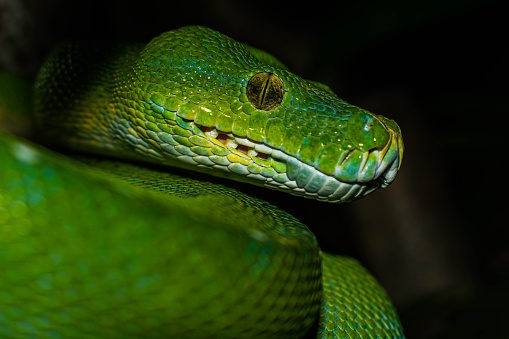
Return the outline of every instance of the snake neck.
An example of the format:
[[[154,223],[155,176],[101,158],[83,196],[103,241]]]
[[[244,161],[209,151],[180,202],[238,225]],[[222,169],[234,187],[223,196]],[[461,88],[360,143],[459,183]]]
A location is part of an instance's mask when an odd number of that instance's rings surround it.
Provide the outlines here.
[[[42,137],[51,144],[66,145],[72,149],[112,156],[122,152],[127,155],[131,154],[125,144],[118,140],[118,127],[119,123],[114,100],[116,90],[121,87],[126,75],[125,69],[129,69],[142,47],[138,45],[118,45],[81,42],[82,43],[62,43],[53,50],[36,78],[34,94],[34,107],[36,115],[35,124]]]

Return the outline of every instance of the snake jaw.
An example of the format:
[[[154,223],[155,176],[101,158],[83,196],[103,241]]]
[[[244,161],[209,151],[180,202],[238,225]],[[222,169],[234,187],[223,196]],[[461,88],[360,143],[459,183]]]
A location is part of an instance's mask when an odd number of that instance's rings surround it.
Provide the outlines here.
[[[273,148],[262,143],[253,141],[248,138],[221,131],[213,127],[205,127],[190,121],[193,129],[217,147],[224,150],[223,157],[213,156],[213,169],[221,169],[222,173],[227,172],[235,174],[237,180],[250,182],[262,186],[317,200],[335,203],[351,201],[367,195],[377,189],[387,187],[394,179],[401,163],[402,143],[400,133],[389,128],[390,140],[382,150],[374,150],[361,153],[357,150],[351,150],[336,167],[336,172],[332,175],[325,174],[315,166],[306,163],[278,149]],[[195,157],[197,167],[209,171],[212,166],[202,163]],[[363,158],[361,163],[356,166],[351,166],[349,159],[357,157]],[[194,158],[184,159],[180,159],[192,163]],[[219,175],[211,170],[211,174]]]
[[[403,149],[401,134],[397,125],[387,125],[388,139],[382,149],[361,150],[353,148],[347,151],[340,148],[342,155],[328,174],[322,170],[319,162],[309,164],[288,153],[281,149],[277,149],[261,142],[254,141],[246,137],[240,137],[230,132],[222,131],[214,127],[203,126],[191,120],[177,119],[180,132],[174,136],[164,131],[149,131],[144,135],[139,133],[128,135],[134,128],[125,128],[125,135],[119,135],[121,139],[127,138],[136,153],[145,156],[153,154],[161,161],[171,165],[183,166],[190,169],[257,185],[317,200],[335,203],[352,201],[367,195],[379,188],[385,188],[394,180],[400,166]],[[182,138],[183,128],[189,136]],[[118,127],[116,131],[123,131]]]

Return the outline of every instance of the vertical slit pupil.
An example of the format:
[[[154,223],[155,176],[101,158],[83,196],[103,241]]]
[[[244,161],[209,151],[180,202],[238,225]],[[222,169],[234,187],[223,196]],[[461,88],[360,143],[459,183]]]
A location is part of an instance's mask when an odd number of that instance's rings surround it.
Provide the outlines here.
[[[268,111],[277,107],[281,104],[285,92],[283,83],[279,77],[273,73],[263,72],[254,75],[249,81],[246,88],[246,94],[250,103],[255,107],[259,109]]]

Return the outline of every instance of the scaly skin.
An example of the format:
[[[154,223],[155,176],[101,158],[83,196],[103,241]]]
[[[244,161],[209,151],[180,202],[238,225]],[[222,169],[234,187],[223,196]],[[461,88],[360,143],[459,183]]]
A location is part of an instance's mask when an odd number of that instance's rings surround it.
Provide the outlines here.
[[[342,101],[324,85],[302,79],[288,71],[272,56],[239,43],[217,32],[201,27],[185,27],[160,35],[145,46],[107,46],[68,44],[56,50],[42,71],[36,84],[36,105],[40,130],[60,144],[87,151],[175,165],[282,190],[312,198],[334,202],[349,201],[367,194],[379,187],[386,187],[394,178],[402,160],[403,145],[399,128],[392,120],[373,114]],[[262,81],[252,86],[255,93],[267,93],[266,97],[281,101],[269,110],[257,109],[270,100],[260,103],[259,94],[252,98],[247,94],[251,78],[260,73],[277,75],[272,78],[284,88],[282,96],[271,86],[261,88]]]
[[[396,312],[382,287],[355,260],[322,253],[312,233],[296,219],[267,203],[223,186],[178,176],[159,168],[146,168],[136,164],[88,158],[76,162],[3,133],[0,139],[0,243],[0,268],[4,274],[0,291],[0,337],[84,337],[123,338],[216,337],[220,338],[259,337],[295,338],[307,335],[328,338],[404,338]],[[330,202],[350,201],[387,186],[394,178],[401,163],[403,148],[400,130],[393,121],[345,103],[323,85],[298,78],[273,57],[206,28],[193,26],[162,34],[147,45],[117,45],[67,44],[56,49],[41,71],[35,86],[38,131],[54,143],[76,150],[191,169]],[[307,333],[319,316],[318,333]]]

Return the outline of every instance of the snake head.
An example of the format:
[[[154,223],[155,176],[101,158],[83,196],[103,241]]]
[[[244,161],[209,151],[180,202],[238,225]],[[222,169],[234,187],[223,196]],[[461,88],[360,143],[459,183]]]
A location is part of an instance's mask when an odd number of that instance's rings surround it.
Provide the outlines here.
[[[292,73],[272,55],[234,40],[216,31],[203,27],[189,26],[160,35],[145,46],[133,64],[132,72],[123,78],[124,83],[116,94],[115,105],[119,113],[116,123],[117,139],[127,140],[136,153],[148,155],[158,161],[291,193],[309,198],[332,202],[347,202],[364,196],[379,188],[385,188],[394,180],[400,167],[404,148],[400,129],[394,121],[372,113],[343,101],[325,85],[304,79]]]

